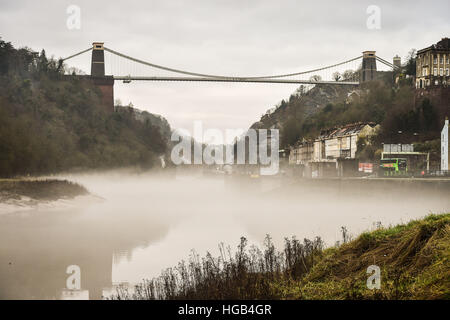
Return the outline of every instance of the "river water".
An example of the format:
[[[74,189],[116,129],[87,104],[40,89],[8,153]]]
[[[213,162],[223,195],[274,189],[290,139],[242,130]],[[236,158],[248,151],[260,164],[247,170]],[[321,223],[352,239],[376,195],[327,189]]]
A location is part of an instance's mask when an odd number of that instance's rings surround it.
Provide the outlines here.
[[[0,215],[0,299],[61,299],[66,294],[67,266],[79,265],[81,273],[81,290],[77,298],[101,299],[113,286],[122,283],[132,284],[159,275],[162,270],[188,258],[192,248],[202,256],[208,251],[214,254],[218,252],[218,243],[224,243],[236,248],[241,236],[246,236],[251,244],[261,245],[266,234],[270,234],[277,246],[281,247],[284,237],[296,236],[300,239],[321,236],[327,245],[333,245],[341,239],[340,229],[343,225],[355,236],[363,231],[373,229],[376,224],[386,226],[422,217],[430,213],[450,212],[448,191],[435,186],[429,187],[396,184],[387,188],[383,185],[363,184],[350,181],[345,184],[331,181],[297,182],[275,178],[240,179],[219,175],[209,175],[178,172],[170,175],[110,173],[63,176],[85,186],[93,195],[80,197],[63,206],[39,206],[30,210],[22,210]]]

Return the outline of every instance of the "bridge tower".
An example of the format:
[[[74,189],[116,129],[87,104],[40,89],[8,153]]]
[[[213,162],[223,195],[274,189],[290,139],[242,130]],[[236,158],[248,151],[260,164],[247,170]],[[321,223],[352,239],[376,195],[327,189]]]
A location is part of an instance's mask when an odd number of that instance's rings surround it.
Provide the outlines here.
[[[104,42],[95,42],[91,45],[93,45],[91,61],[91,80],[95,86],[99,88],[102,94],[102,105],[106,111],[110,112],[114,112],[114,80],[113,76],[106,76],[105,73],[104,46]]]
[[[397,54],[393,59],[393,65],[397,67],[397,68],[401,68],[401,56],[400,58]]]
[[[104,52],[104,43],[102,42],[95,42],[92,44],[93,46],[91,62],[91,76],[96,77],[101,77],[105,76]]]
[[[376,58],[375,51],[364,51],[363,53],[362,66],[361,82],[365,82],[374,80],[376,77],[376,70],[377,72],[376,63]]]

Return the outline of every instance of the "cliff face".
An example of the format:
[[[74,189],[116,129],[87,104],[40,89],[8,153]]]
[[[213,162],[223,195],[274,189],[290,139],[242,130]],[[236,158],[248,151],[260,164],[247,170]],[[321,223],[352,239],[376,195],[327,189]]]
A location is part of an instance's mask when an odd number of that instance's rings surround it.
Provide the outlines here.
[[[254,129],[271,128],[282,129],[285,123],[290,119],[303,119],[314,115],[330,103],[344,102],[347,98],[348,95],[354,88],[346,86],[332,85],[317,85],[305,93],[301,86],[295,93],[291,95],[288,101],[283,100],[279,106],[274,109],[268,111],[259,121],[255,123],[250,127]]]
[[[314,118],[321,112],[330,108],[330,104],[338,104],[343,105],[352,97],[351,92],[356,90],[354,87],[337,85],[317,85],[308,90],[304,86],[300,86],[295,93],[291,95],[287,101],[282,100],[280,104],[276,107],[267,111],[265,115],[262,116],[260,120],[252,125],[250,129],[278,129],[280,134],[280,147],[284,149],[293,144],[305,134],[310,135],[314,134],[318,126],[323,126],[324,124]]]

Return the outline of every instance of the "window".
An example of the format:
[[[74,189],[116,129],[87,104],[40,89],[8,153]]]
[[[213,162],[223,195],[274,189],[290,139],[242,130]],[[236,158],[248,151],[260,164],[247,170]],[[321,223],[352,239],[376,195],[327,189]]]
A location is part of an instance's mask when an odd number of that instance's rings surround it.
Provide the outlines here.
[[[434,64],[437,64],[437,57],[435,54],[434,59]]]
[[[440,64],[443,64],[444,62],[444,57],[442,54],[440,57]]]
[[[437,69],[435,66],[433,69],[433,75],[436,76],[437,76]]]
[[[440,76],[443,76],[443,68],[440,68],[439,73]]]

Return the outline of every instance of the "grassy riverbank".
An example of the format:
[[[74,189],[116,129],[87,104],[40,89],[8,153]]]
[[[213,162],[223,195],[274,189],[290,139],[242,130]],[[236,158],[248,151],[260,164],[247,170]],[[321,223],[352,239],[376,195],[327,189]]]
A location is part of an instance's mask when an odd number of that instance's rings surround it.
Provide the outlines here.
[[[247,240],[243,237],[235,254],[221,246],[221,255],[215,258],[208,254],[202,258],[193,253],[189,262],[181,261],[177,267],[167,269],[157,278],[138,285],[133,293],[121,288],[115,298],[124,299],[324,299],[450,299],[450,214],[430,215],[425,218],[402,225],[386,228],[381,227],[374,231],[361,234],[358,238],[335,247],[324,249],[320,237],[312,241],[306,239],[302,242],[295,239],[286,239],[284,251],[277,251],[268,236],[263,251],[255,247],[247,248]],[[369,290],[366,283],[369,276],[366,272],[369,265],[377,265],[381,271],[381,289]]]
[[[81,195],[88,194],[88,191],[82,186],[67,180],[45,179],[0,179],[0,202],[6,201],[12,199],[19,200],[23,197],[30,198],[36,200],[43,200],[47,201],[56,200],[63,198],[72,198]]]

